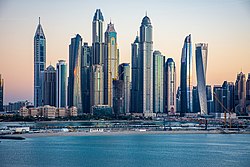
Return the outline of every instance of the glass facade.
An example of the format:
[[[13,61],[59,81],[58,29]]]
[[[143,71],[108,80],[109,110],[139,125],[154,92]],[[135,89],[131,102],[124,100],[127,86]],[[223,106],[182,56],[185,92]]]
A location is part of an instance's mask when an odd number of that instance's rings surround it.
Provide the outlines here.
[[[67,65],[65,60],[59,60],[59,62],[57,64],[57,68],[56,73],[57,73],[56,77],[57,81],[56,85],[57,85],[56,91],[57,89],[56,100],[56,107],[60,108],[62,107],[66,107],[67,105],[66,100],[67,94],[66,96],[67,90]]]
[[[4,81],[1,77],[1,73],[0,75],[0,111],[1,111],[5,110],[3,108],[3,101],[4,87]]]
[[[199,111],[201,114],[202,115],[208,115],[207,106],[206,86],[206,76],[207,62],[208,48],[208,44],[202,43],[198,43],[200,44],[196,44],[196,51],[195,49],[196,57],[196,70],[197,82],[197,86],[199,102]]]
[[[180,98],[181,104],[181,108],[180,115],[184,117],[185,113],[191,113],[193,112],[192,97],[192,86],[193,88],[192,81],[192,52],[191,35],[188,35],[185,39],[183,49],[182,47],[181,66],[181,79],[180,83],[181,87],[181,100]]]
[[[40,23],[40,17],[39,19],[39,23],[35,33],[34,40],[34,105],[35,107],[42,106],[43,104],[43,98],[42,94],[43,90],[42,89],[43,86],[41,73],[44,72],[46,65],[46,40],[42,27]]]

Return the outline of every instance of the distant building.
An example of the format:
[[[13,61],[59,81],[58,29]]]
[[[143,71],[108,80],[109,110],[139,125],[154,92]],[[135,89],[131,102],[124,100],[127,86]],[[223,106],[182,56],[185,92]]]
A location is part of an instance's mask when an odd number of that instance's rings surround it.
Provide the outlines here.
[[[44,76],[43,93],[43,105],[48,105],[56,107],[56,72],[55,68],[51,65],[49,66],[48,66],[44,72]]]
[[[115,30],[114,26],[115,25],[110,22],[107,26],[107,29],[105,33],[105,43],[104,62],[104,104],[108,105],[112,107],[113,105],[113,83],[112,81],[118,77],[119,56],[119,51],[117,47],[117,34]]]
[[[197,84],[198,96],[199,100],[198,103],[201,115],[208,115],[207,106],[206,86],[206,78],[207,64],[208,48],[208,44],[202,43],[198,43],[200,44],[196,44],[196,51],[195,49],[196,56],[196,68]]]
[[[246,105],[249,107],[246,107],[250,109],[250,73],[248,73],[248,78],[246,84]],[[248,113],[250,113],[250,110],[248,110]]]
[[[113,115],[112,107],[111,107],[107,105],[94,105],[96,106],[92,106],[92,113],[93,115],[98,117],[107,116],[109,117]]]
[[[191,35],[189,35],[185,38],[184,43],[184,45],[182,49],[181,62],[181,74],[180,78],[181,96],[180,100],[181,102],[181,111],[180,115],[183,116],[187,113],[191,113],[193,112],[192,97],[192,87],[193,89],[192,80],[192,50]]]
[[[132,55],[131,57],[132,67],[131,90],[131,107],[130,111],[133,113],[138,113],[139,111],[138,106],[139,88],[139,84],[138,80],[139,76],[139,38],[137,35],[134,43],[131,44],[131,49]]]
[[[214,103],[213,101],[214,105],[214,108],[213,113],[224,113],[224,111],[222,106],[223,105],[219,104],[223,102],[223,90],[221,86],[219,85],[214,85],[213,90],[214,94],[213,95]]]
[[[4,93],[4,81],[1,77],[1,73],[0,75],[0,112],[3,111],[4,111],[3,106],[3,99],[4,95],[3,97]]]
[[[56,107],[60,108],[61,107],[66,107],[67,105],[67,65],[65,60],[59,60],[56,66]]]
[[[41,73],[45,70],[46,64],[46,40],[45,35],[43,31],[42,27],[40,23],[40,16],[39,19],[39,23],[35,33],[34,40],[34,106],[37,107],[42,105],[42,78]]]
[[[176,113],[180,113],[181,111],[181,87],[178,87],[176,95]]]
[[[213,102],[213,98],[211,97],[213,97],[212,93],[212,89],[211,85],[206,85],[206,90],[207,102],[207,106],[208,114],[212,113],[214,109]]]
[[[237,78],[235,84],[235,102],[236,108],[235,106],[235,111],[237,114],[238,115],[246,115],[246,82],[245,73],[244,75],[241,71],[237,76]]]
[[[192,92],[193,102],[192,101],[193,108],[193,112],[196,113],[200,113],[201,112],[200,105],[199,101],[198,90],[197,86],[193,86]]]
[[[19,110],[19,115],[23,117],[27,117],[31,115],[30,114],[29,109],[28,109],[25,107],[21,107]]]
[[[90,78],[91,64],[91,60],[92,50],[91,46],[88,46],[88,43],[84,43],[84,44],[82,48],[82,55],[81,60],[82,58],[81,65],[81,88],[82,104],[83,112],[86,113],[90,113],[91,108],[90,103]]]
[[[126,114],[125,109],[125,82],[122,80],[113,80],[113,108],[115,115],[124,115]]]
[[[74,106],[77,107],[79,113],[83,112],[82,111],[81,89],[81,82],[80,78],[81,70],[81,59],[82,43],[82,39],[80,35],[78,34],[77,33],[76,37],[71,39],[71,43],[69,46],[69,69],[68,88],[68,106],[70,107]]]
[[[118,72],[119,74],[118,79],[123,81],[124,83],[124,91],[123,89],[124,93],[124,114],[126,114],[130,112],[130,67],[129,63],[124,63],[120,64],[118,68]]]
[[[101,65],[93,65],[91,66],[90,77],[90,106],[103,105],[104,103],[104,88],[103,81],[104,77],[103,70],[103,66]]]
[[[153,54],[153,112],[156,113],[163,113],[164,111],[164,98],[163,94],[164,94],[163,90],[164,82],[164,72],[165,56],[162,55],[160,51],[154,51]]]
[[[153,38],[152,34],[153,32],[153,28],[150,20],[148,16],[145,16],[142,20],[140,28],[139,49],[139,78],[138,76],[139,87],[138,94],[139,92],[138,105],[138,111],[136,112],[143,113],[144,116],[149,117],[153,116],[153,64],[153,59],[152,55],[153,49]]]
[[[175,114],[177,109],[175,108],[177,107],[176,104],[176,70],[175,63],[172,58],[168,58],[165,64],[164,83],[164,90],[165,112],[170,114]]]

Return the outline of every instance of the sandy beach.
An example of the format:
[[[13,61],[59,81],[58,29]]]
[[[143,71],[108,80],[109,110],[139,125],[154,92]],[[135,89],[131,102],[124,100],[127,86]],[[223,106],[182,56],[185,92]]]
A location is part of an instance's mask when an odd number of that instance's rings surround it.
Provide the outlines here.
[[[103,135],[101,136],[114,135],[136,135],[155,134],[170,134],[168,135],[175,134],[225,134],[218,130],[202,131],[187,130],[189,131],[182,131],[178,130],[180,131],[121,131],[103,132],[51,132],[37,133],[33,133],[15,134],[11,135],[14,136],[20,136],[25,138],[44,137],[63,136],[98,136]],[[236,132],[232,134],[250,134],[250,132]],[[233,133],[228,133],[231,134]]]

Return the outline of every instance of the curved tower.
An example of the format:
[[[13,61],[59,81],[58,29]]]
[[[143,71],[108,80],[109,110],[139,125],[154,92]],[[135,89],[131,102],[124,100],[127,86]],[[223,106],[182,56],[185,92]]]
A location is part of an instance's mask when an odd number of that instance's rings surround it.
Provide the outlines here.
[[[43,78],[41,73],[43,73],[45,69],[46,65],[46,40],[45,35],[43,31],[42,26],[40,23],[40,16],[39,18],[39,23],[36,30],[34,38],[34,107],[42,106],[42,82]]]
[[[77,107],[79,113],[80,112],[82,111],[81,92],[81,82],[80,78],[81,68],[81,59],[82,43],[82,39],[80,35],[78,34],[77,33],[76,37],[71,39],[71,43],[69,46],[69,70],[68,89],[68,104],[69,108],[73,106]]]
[[[139,66],[139,99],[138,97],[139,105],[138,103],[139,108],[139,112],[144,114],[144,116],[151,116],[153,112],[153,54],[152,56],[153,49],[153,45],[152,34],[153,28],[151,24],[151,22],[148,16],[145,16],[142,21],[140,28],[140,32],[139,53],[139,60],[138,58]]]
[[[207,109],[207,104],[206,87],[206,76],[207,62],[208,48],[208,44],[202,43],[198,43],[200,44],[196,44],[196,51],[195,49],[196,57],[196,74],[197,78],[198,96],[199,102],[201,115],[206,115],[208,114]]]
[[[182,49],[181,64],[181,78],[180,82],[181,88],[181,108],[180,115],[184,117],[185,113],[191,113],[193,112],[192,105],[192,49],[191,38],[191,34],[185,38],[184,45]]]

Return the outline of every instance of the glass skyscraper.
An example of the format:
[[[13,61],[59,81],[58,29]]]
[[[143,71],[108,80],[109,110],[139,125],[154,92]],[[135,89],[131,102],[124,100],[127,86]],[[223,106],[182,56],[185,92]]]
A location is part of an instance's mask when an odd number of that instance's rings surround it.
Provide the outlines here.
[[[0,75],[0,111],[3,111],[3,101],[4,87],[4,81],[1,77],[1,73]]]
[[[163,94],[164,76],[164,70],[165,56],[162,55],[160,51],[154,51],[153,54],[153,112],[156,113],[163,113],[164,111],[164,98]]]
[[[151,24],[151,22],[148,16],[145,16],[142,20],[142,22],[140,28],[140,32],[139,53],[139,60],[138,58],[139,66],[139,79],[138,77],[139,83],[139,93],[138,104],[139,110],[138,108],[139,113],[143,113],[144,116],[152,116],[153,114],[153,60],[152,56],[153,48],[153,38],[152,34],[153,28]]]
[[[56,66],[56,106],[57,108],[66,107],[67,105],[66,101],[67,93],[67,65],[65,60],[59,60]]]
[[[130,67],[129,63],[123,63],[119,65],[118,69],[119,75],[118,79],[123,81],[124,83],[124,98],[123,96],[124,100],[124,104],[123,107],[124,105],[123,113],[125,114],[129,113],[130,109]]]
[[[40,23],[40,16],[39,18],[39,23],[36,30],[34,38],[34,105],[35,107],[42,106],[42,83],[43,81],[41,73],[44,72],[46,65],[46,40],[45,35],[43,31],[42,27]]]
[[[48,66],[44,72],[43,94],[43,105],[48,105],[56,107],[56,72],[55,68],[51,65],[49,66]]]
[[[115,78],[116,80],[118,76],[119,56],[119,55],[117,47],[117,34],[115,30],[114,26],[115,25],[110,22],[107,26],[107,29],[105,33],[105,43],[104,62],[104,104],[108,105],[112,107],[113,103],[113,81]]]
[[[81,88],[82,104],[83,112],[86,113],[90,113],[90,77],[91,61],[92,47],[87,45],[89,44],[85,42],[82,48],[81,68]]]
[[[246,80],[245,73],[244,75],[241,71],[237,76],[237,78],[235,84],[235,100],[236,104],[234,105],[236,105],[235,110],[238,116],[239,115],[245,115],[246,113]]]
[[[181,88],[181,108],[180,115],[184,117],[185,113],[191,113],[193,112],[192,101],[192,86],[193,88],[192,81],[192,52],[191,35],[189,35],[185,38],[184,43],[184,45],[182,49],[181,64],[181,78],[180,82]]]
[[[171,114],[175,114],[176,112],[176,70],[175,63],[172,58],[168,58],[165,64],[165,74],[164,94],[165,92],[164,98],[165,112]]]
[[[81,82],[80,78],[81,64],[81,59],[82,43],[82,39],[80,35],[78,34],[77,33],[76,37],[71,39],[71,43],[69,46],[69,69],[68,88],[68,106],[71,107],[73,106],[77,108],[80,113],[82,112],[81,90]]]
[[[201,115],[208,115],[207,106],[206,86],[206,76],[207,64],[208,48],[208,44],[202,43],[198,43],[200,44],[196,44],[196,51],[195,49],[196,57],[196,70],[197,82],[197,86],[199,102],[200,109]]]
[[[134,43],[131,44],[131,52],[132,72],[132,79],[131,98],[131,107],[130,111],[133,113],[137,113],[139,111],[138,108],[138,98],[139,84],[138,80],[139,74],[139,42],[139,38],[137,35]]]

